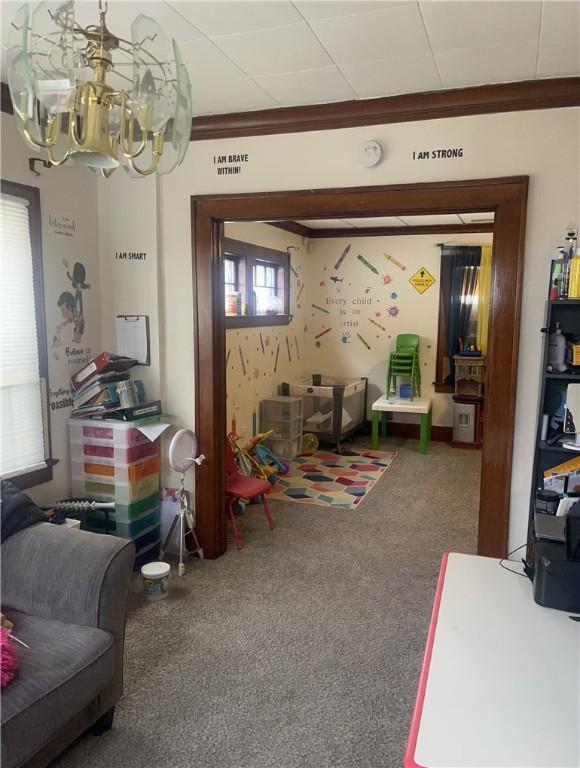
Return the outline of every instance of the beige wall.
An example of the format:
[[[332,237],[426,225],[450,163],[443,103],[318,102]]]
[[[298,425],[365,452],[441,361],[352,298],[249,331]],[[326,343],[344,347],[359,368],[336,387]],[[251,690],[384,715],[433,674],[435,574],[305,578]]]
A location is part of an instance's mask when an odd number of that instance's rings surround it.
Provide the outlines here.
[[[48,504],[70,494],[70,478],[67,418],[71,409],[66,403],[70,396],[69,377],[101,349],[100,272],[98,246],[98,214],[96,178],[84,167],[72,164],[56,169],[40,169],[41,175],[37,178],[29,169],[27,160],[35,154],[26,147],[17,132],[12,116],[2,113],[0,120],[1,132],[1,178],[40,189],[41,207],[45,305],[46,311],[53,457],[60,461],[54,468],[52,481],[28,490],[29,494],[38,502]],[[73,268],[74,262],[81,262],[86,268],[86,281],[91,287],[83,291],[83,305],[85,320],[85,331],[81,343],[73,342],[71,323],[59,328],[63,320],[57,301],[60,294],[66,291],[74,293],[66,273]]]
[[[475,116],[390,125],[193,143],[183,165],[170,175],[158,180],[159,269],[148,266],[148,280],[160,280],[159,344],[164,356],[160,377],[165,405],[182,425],[193,426],[194,418],[192,308],[192,284],[190,196],[194,194],[213,194],[404,183],[498,177],[523,174],[531,176],[528,209],[510,519],[510,546],[517,546],[525,540],[527,505],[530,488],[538,391],[541,339],[539,328],[543,325],[549,262],[554,246],[560,243],[564,227],[572,217],[579,218],[579,108]],[[357,147],[362,141],[373,138],[383,142],[386,159],[374,169],[366,170],[357,163]],[[213,156],[224,153],[248,154],[248,161],[237,175],[217,176]],[[413,160],[413,152],[429,149],[462,147],[461,159]],[[132,220],[124,216],[123,226],[130,232],[146,224],[146,217],[155,215],[155,206],[139,211]],[[106,183],[109,195],[118,183],[127,189],[125,180],[118,174]]]
[[[324,238],[311,240],[306,286],[307,324],[304,349],[308,367],[307,371],[348,378],[362,376],[368,377],[368,419],[372,402],[385,391],[388,358],[399,333],[417,333],[420,337],[422,395],[433,397],[433,424],[444,426],[452,426],[451,395],[434,393],[434,387],[439,303],[440,249],[436,243],[463,245],[479,245],[492,243],[492,234],[452,235],[439,234],[390,237]],[[419,295],[408,279],[424,266],[437,281],[423,293]],[[333,269],[336,261],[350,243],[351,249],[338,270]],[[397,414],[396,421],[418,421],[418,417],[408,414]],[[385,253],[389,254],[405,267],[404,271],[385,258]],[[359,254],[377,270],[377,275],[358,259]],[[329,312],[320,312],[313,304]]]
[[[161,181],[161,232],[163,269],[167,276],[166,291],[191,269],[189,195],[194,194],[371,185],[503,176],[524,174],[530,176],[523,299],[510,515],[510,546],[517,546],[525,540],[527,504],[530,489],[539,376],[541,338],[538,330],[543,323],[549,259],[569,219],[579,215],[578,160],[579,109],[558,110],[479,116],[372,127],[193,143],[183,166]],[[168,403],[190,424],[193,420],[193,399],[189,383],[175,381],[167,391]],[[355,157],[358,144],[371,137],[384,143],[385,161],[370,171],[359,166]],[[248,154],[250,160],[239,175],[217,177],[212,157],[218,153]],[[182,279],[178,288],[181,301],[166,306],[166,329],[182,325],[191,299],[190,285]],[[424,149],[463,147],[463,157],[449,160],[413,160],[413,152]],[[193,368],[193,351],[167,346],[168,358],[178,355],[185,368]]]
[[[260,427],[259,404],[262,399],[278,394],[278,385],[306,371],[304,360],[304,329],[306,313],[306,304],[302,299],[299,303],[296,298],[305,277],[309,255],[301,237],[263,223],[247,223],[226,223],[224,229],[225,235],[230,238],[284,252],[289,246],[292,270],[290,277],[290,311],[293,318],[288,326],[267,326],[256,328],[228,329],[226,333],[227,377],[227,424],[230,429],[235,408],[236,427],[238,434],[248,440],[252,435],[252,413],[256,411],[258,431]]]

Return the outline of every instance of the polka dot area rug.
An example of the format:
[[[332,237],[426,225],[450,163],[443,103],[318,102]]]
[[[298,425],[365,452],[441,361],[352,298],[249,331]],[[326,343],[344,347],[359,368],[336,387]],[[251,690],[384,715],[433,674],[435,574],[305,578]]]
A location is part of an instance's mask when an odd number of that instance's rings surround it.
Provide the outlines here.
[[[344,449],[341,455],[320,450],[314,454],[299,456],[290,462],[290,471],[281,477],[268,495],[269,500],[294,501],[299,503],[346,509],[354,509],[360,506],[365,496],[396,458],[397,453],[372,450],[350,446]]]

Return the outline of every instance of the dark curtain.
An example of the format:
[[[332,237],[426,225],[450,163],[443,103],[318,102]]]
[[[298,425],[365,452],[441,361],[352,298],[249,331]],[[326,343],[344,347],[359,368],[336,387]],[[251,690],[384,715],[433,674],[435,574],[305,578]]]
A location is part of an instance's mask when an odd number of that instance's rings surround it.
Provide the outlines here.
[[[475,294],[478,277],[478,269],[481,259],[481,248],[464,246],[442,246],[441,281],[441,295],[443,304],[444,322],[446,334],[446,348],[450,369],[450,374],[445,380],[445,384],[454,384],[455,378],[455,367],[452,355],[459,353],[459,339],[465,338],[472,306],[471,300]]]

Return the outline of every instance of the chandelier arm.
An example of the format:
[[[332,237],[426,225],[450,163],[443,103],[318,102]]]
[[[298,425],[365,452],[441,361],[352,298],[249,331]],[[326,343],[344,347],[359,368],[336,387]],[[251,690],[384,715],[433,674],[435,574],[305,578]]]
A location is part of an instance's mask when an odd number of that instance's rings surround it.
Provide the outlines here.
[[[126,146],[127,121],[126,112],[126,95],[123,94],[121,110],[121,121],[120,140],[119,144],[121,152],[126,160],[131,160],[140,156],[147,146],[147,131],[144,130],[140,146],[135,152],[132,151],[133,147],[133,130],[134,118],[131,113],[128,131],[129,133],[128,137],[129,147]]]
[[[54,166],[58,166],[63,165],[69,158],[71,153],[71,149],[69,145],[66,151],[65,155],[59,160],[55,159],[53,155],[53,148],[51,147],[47,149],[48,156],[50,163]]]
[[[133,171],[143,176],[147,176],[152,174],[156,172],[159,164],[160,159],[160,155],[155,154],[153,162],[149,169],[143,170],[136,167],[132,158],[126,158],[129,166]]]
[[[33,138],[27,125],[31,122],[30,118],[22,122],[23,131],[27,140],[32,144],[40,149],[46,150],[55,146],[58,140],[61,126],[61,116],[58,112],[56,120],[52,120],[49,124],[48,138],[46,142],[40,142]]]

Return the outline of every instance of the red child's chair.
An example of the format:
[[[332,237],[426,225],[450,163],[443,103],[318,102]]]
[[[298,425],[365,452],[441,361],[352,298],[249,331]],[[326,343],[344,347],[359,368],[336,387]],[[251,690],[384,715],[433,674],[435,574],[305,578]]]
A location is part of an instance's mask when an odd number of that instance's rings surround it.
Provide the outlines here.
[[[226,503],[233,533],[238,549],[242,549],[242,544],[238,529],[236,515],[236,505],[240,499],[248,500],[257,496],[261,498],[265,513],[271,530],[275,527],[265,494],[272,487],[268,481],[243,475],[238,469],[229,439],[226,439]]]

